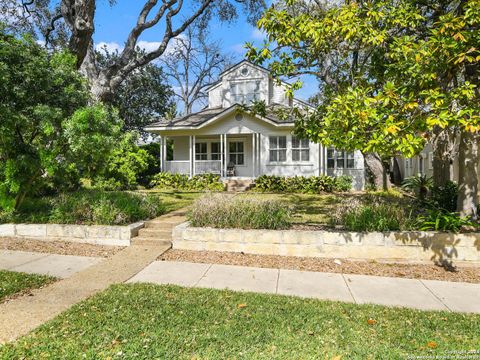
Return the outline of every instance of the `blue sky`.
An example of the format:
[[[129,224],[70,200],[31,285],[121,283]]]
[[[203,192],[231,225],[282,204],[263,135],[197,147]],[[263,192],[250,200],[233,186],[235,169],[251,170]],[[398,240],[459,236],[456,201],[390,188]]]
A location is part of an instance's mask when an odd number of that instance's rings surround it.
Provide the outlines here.
[[[129,32],[135,23],[144,1],[118,0],[116,5],[112,7],[108,5],[108,1],[105,0],[98,3],[97,6],[94,40],[97,45],[102,45],[106,44],[109,49],[121,48],[126,40]],[[225,52],[231,54],[235,59],[239,61],[243,59],[245,52],[242,45],[246,42],[252,42],[257,45],[261,45],[264,38],[263,34],[257,29],[248,23],[244,16],[240,16],[237,20],[232,23],[225,23],[215,20],[211,23],[210,29],[211,39],[221,41]],[[139,45],[146,48],[154,48],[157,42],[161,41],[163,34],[163,28],[158,26],[143,34],[140,40]],[[315,79],[311,77],[306,77],[302,79],[304,82],[304,87],[297,92],[296,96],[305,100],[310,96],[316,93],[317,89],[317,85]]]

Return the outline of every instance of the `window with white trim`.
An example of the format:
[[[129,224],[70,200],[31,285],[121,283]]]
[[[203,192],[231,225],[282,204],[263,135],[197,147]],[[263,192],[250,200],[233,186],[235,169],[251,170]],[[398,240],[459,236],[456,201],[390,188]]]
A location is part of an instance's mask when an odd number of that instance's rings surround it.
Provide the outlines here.
[[[297,162],[304,162],[309,161],[310,149],[309,140],[307,139],[301,139],[294,136],[292,136],[292,161]]]
[[[355,169],[355,156],[354,152],[340,151],[333,148],[327,148],[327,169]]]
[[[354,152],[346,152],[346,168],[349,169],[354,169],[355,167],[355,156]]]
[[[260,100],[260,87],[261,81],[243,81],[239,82],[232,83],[231,87],[232,99],[234,103],[250,105],[254,101]]]
[[[429,152],[428,155],[428,166],[429,170],[432,170],[433,168],[433,152]]]
[[[244,153],[244,143],[242,142],[230,142],[229,145],[229,162],[230,162],[236,165],[243,165],[245,164]]]
[[[287,145],[286,136],[270,136],[269,139],[269,152],[270,162],[285,162],[286,160]]]
[[[211,160],[221,160],[221,146],[220,142],[212,142],[211,145]]]
[[[335,167],[335,150],[332,148],[328,148],[327,151],[327,168],[330,169],[334,169]]]
[[[207,147],[207,143],[196,143],[195,146],[195,160],[208,160],[208,154]]]

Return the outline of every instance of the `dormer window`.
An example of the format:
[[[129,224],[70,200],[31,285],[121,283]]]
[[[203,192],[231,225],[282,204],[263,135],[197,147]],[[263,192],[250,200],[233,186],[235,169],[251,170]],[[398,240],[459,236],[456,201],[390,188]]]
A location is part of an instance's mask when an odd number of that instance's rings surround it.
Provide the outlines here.
[[[243,104],[248,105],[255,101],[260,101],[260,81],[242,81],[240,82],[232,82],[231,89],[231,94],[233,103]]]

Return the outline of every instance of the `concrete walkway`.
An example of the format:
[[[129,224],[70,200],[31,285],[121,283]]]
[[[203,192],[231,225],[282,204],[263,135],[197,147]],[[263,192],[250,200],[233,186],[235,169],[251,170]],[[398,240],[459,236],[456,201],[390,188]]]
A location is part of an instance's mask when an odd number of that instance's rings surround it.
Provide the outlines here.
[[[78,256],[41,253],[18,251],[0,250],[0,269],[20,272],[50,275],[59,278],[67,278],[78,272],[82,271],[93,265],[97,264],[103,260],[101,258]]]
[[[325,273],[278,269],[271,269],[224,265],[178,262],[155,261],[131,279],[128,282],[149,282],[159,284],[174,284],[184,286],[188,286],[279,294],[363,304],[367,303],[414,308],[424,310],[442,310],[462,312],[480,313],[480,284],[463,283],[356,275]]]
[[[34,329],[40,325],[53,318],[73,305],[107,288],[112,284],[125,282],[153,262],[157,257],[170,248],[170,245],[132,245],[109,258],[98,261],[84,269],[67,278],[40,289],[32,291],[33,296],[24,296],[0,305],[0,344],[5,342],[12,341]],[[25,253],[23,258],[24,264],[17,266],[13,260],[9,260],[9,256],[0,259],[1,264],[9,262],[12,270],[24,271],[28,270],[28,264],[32,264],[37,261],[48,261],[50,255]],[[164,222],[170,224],[176,222],[180,223],[184,221],[184,211],[176,211],[155,219],[156,222]]]

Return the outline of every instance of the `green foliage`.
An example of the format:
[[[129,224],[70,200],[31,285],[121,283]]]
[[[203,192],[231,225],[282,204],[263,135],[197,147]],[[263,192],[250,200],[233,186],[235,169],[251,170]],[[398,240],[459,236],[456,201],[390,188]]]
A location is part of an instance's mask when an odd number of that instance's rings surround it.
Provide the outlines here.
[[[458,213],[454,212],[448,212],[443,210],[435,209],[427,209],[423,215],[418,216],[417,221],[417,226],[419,230],[426,231],[432,230],[433,231],[459,232],[463,227],[478,227],[478,224],[471,221],[467,218],[460,217]]]
[[[138,221],[156,217],[166,212],[166,207],[159,197],[153,194],[149,195],[125,192],[108,192],[97,190],[84,190],[71,193],[63,193],[57,196],[45,198],[28,198],[16,212],[0,212],[0,223],[7,222],[77,224],[122,225],[128,224]]]
[[[277,201],[237,198],[223,194],[216,194],[205,196],[195,201],[192,209],[187,216],[193,227],[235,228],[248,229],[284,229],[290,227],[290,219],[291,211],[285,203]]]
[[[27,194],[39,190],[46,181],[50,181],[56,176],[70,171],[69,140],[65,135],[64,121],[72,116],[77,109],[87,104],[88,94],[82,77],[76,70],[74,57],[64,52],[49,53],[29,38],[15,38],[0,31],[0,116],[0,207],[12,209],[19,206]]]
[[[433,185],[433,179],[425,175],[418,174],[418,175],[406,178],[402,184],[402,188],[413,193],[417,196],[420,201],[424,201],[426,198]]]
[[[445,186],[440,187],[438,186],[432,186],[430,196],[428,200],[431,207],[439,209],[443,209],[448,212],[455,212],[457,207],[458,189],[458,185],[452,181],[448,181]]]
[[[48,195],[58,191],[71,191],[79,189],[79,181],[81,177],[93,178],[99,174],[110,174],[116,177],[116,182],[130,186],[135,180],[131,173],[143,167],[138,156],[133,159],[133,140],[126,138],[121,141],[123,124],[114,110],[100,104],[87,106],[89,96],[83,78],[77,71],[75,58],[66,52],[49,53],[29,38],[20,39],[0,33],[0,118],[0,201],[0,208],[9,210],[18,209],[28,196]],[[125,143],[130,143],[130,148],[126,148]]]
[[[340,203],[331,219],[331,225],[337,227],[339,226],[349,231],[388,231],[411,230],[414,226],[415,218],[412,210],[409,210],[411,204],[399,198],[388,196],[381,197],[374,195],[369,195],[365,197],[353,199],[347,199]]]
[[[148,153],[147,159],[147,167],[142,171],[138,175],[138,183],[145,187],[151,187],[151,183],[153,179],[154,175],[158,174],[160,167],[160,152],[158,143],[148,143],[150,144],[141,145],[140,148]],[[170,150],[167,142],[167,152],[167,154]],[[167,155],[167,159],[169,158],[168,154]]]
[[[162,172],[154,176],[151,185],[156,188],[161,189],[189,190],[202,191],[208,190],[211,191],[224,191],[224,184],[220,180],[220,176],[215,174],[202,174],[196,175],[190,178],[188,175],[180,174],[175,174],[166,172]]]
[[[478,67],[480,63],[480,36],[478,30],[480,22],[480,0],[438,2],[431,0],[423,2],[413,1],[380,0],[367,2],[347,1],[333,4],[328,2],[284,1],[281,6],[271,6],[258,23],[259,28],[265,31],[269,40],[263,48],[258,49],[249,44],[248,58],[259,63],[273,59],[270,67],[275,77],[292,76],[303,73],[316,74],[322,91],[318,98],[317,110],[305,116],[305,112],[297,111],[297,133],[322,144],[350,151],[356,149],[389,157],[400,154],[409,157],[421,150],[434,129],[454,128],[474,132],[480,129],[480,101],[478,88]],[[292,90],[300,86],[296,83]]]
[[[335,190],[338,191],[343,192],[347,192],[351,190],[352,188],[353,180],[351,176],[343,175],[335,177]]]
[[[94,177],[93,187],[106,190],[115,190],[134,189],[138,184],[140,176],[148,167],[154,161],[153,156],[149,154],[146,150],[141,148],[136,145],[137,135],[131,132],[128,132],[120,136],[120,139],[113,148],[109,156],[105,158],[106,166]]]
[[[276,192],[299,193],[314,193],[338,191],[350,191],[352,187],[352,178],[347,176],[341,176],[336,178],[323,175],[319,176],[303,177],[304,176],[285,177],[270,175],[261,175],[255,181],[255,190],[263,192]]]
[[[152,118],[162,116],[171,111],[174,107],[174,103],[173,99],[174,93],[172,88],[168,83],[168,78],[161,67],[155,64],[148,64],[131,73],[116,90],[110,103],[119,110],[119,115],[124,122],[124,130],[131,131],[138,131],[143,137],[147,136],[143,129],[152,122]],[[116,54],[107,54],[104,61],[110,62],[119,56]],[[103,56],[99,52],[98,56]]]

